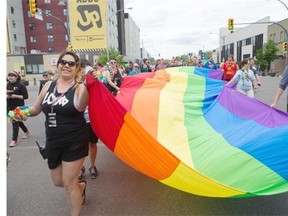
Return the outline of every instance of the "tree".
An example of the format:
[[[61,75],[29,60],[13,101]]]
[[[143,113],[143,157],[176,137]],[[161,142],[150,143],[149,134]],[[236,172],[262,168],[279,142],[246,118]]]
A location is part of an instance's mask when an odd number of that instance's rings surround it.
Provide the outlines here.
[[[115,59],[118,65],[121,64],[124,56],[120,54],[120,52],[118,50],[114,49],[110,48],[112,49],[108,49],[109,55],[109,59]],[[107,65],[108,61],[107,57],[107,53],[103,53],[98,59],[98,63],[99,61],[103,66]]]
[[[263,49],[260,49],[256,51],[256,60],[257,58],[256,64],[258,64],[260,68],[261,71],[265,71],[267,67],[267,61],[265,59]]]
[[[267,68],[268,72],[270,71],[271,63],[273,61],[278,58],[277,54],[278,50],[274,41],[270,40],[268,40],[268,42],[264,44],[263,49],[257,50],[256,55],[257,61],[260,66],[261,69],[264,70]],[[261,66],[262,64],[262,68]]]

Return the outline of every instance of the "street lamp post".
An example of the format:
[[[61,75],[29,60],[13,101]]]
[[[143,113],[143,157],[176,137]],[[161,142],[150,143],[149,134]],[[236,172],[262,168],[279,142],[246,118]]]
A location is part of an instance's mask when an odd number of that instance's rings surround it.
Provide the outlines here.
[[[68,46],[71,45],[70,34],[68,29],[64,22],[65,21],[63,21],[59,18],[42,10],[41,8],[37,8],[38,12],[36,13],[39,13],[44,14],[55,19],[60,22],[63,26],[65,30],[67,37],[68,42]],[[60,6],[66,6],[66,0],[60,0],[58,4]],[[42,14],[41,17],[42,18]],[[42,20],[44,19],[40,19]]]
[[[113,16],[118,14],[120,12],[126,10],[124,9],[130,10],[134,8],[130,7],[128,8],[123,8],[116,11],[116,12],[109,16],[108,20],[107,18],[106,32],[107,36],[106,35],[107,39],[107,45],[106,49],[107,61],[108,62],[110,57],[109,56],[109,47],[108,49],[109,41],[109,36],[108,38],[109,32],[109,21]]]
[[[68,45],[72,44],[71,43],[69,31],[64,22],[59,18],[51,14],[44,12],[46,11],[41,10],[42,13],[55,19],[59,21],[63,26],[65,30],[67,37],[68,41]]]
[[[219,44],[217,56],[217,62],[220,62],[221,61],[221,57],[223,62],[222,53],[221,55],[222,50],[221,50],[223,45],[225,44],[225,36],[223,35],[217,34],[219,33],[210,32],[210,34],[213,34],[218,36],[219,38]]]
[[[286,4],[282,1],[280,0],[276,0],[278,1],[284,5],[287,10],[288,10],[288,8]]]
[[[273,23],[278,25],[278,26],[282,27],[283,31],[284,30],[286,37],[286,42],[288,42],[288,33],[286,29],[281,25],[279,23],[273,22]],[[280,0],[275,0],[281,3],[283,6],[284,4],[284,6],[287,10],[288,12],[288,7],[284,2]],[[288,48],[287,46],[286,53],[286,58],[285,63],[287,66],[288,62]],[[284,40],[285,42],[285,37]]]

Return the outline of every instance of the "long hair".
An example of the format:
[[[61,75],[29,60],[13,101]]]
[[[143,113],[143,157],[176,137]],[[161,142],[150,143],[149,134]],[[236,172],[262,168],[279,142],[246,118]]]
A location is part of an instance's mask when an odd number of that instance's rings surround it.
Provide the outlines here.
[[[75,82],[81,82],[82,79],[81,70],[80,60],[77,54],[73,52],[69,51],[66,51],[62,53],[59,57],[57,63],[57,69],[62,59],[65,55],[69,55],[73,57],[76,63],[75,74],[74,78]],[[55,77],[55,79],[58,79],[59,78],[59,74],[58,73]]]

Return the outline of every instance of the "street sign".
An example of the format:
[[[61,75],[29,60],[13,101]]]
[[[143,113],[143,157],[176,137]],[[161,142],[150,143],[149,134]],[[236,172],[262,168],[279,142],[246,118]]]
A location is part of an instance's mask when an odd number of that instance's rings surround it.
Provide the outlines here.
[[[42,10],[39,8],[38,8],[36,13],[35,16],[36,19],[43,21],[43,17]]]

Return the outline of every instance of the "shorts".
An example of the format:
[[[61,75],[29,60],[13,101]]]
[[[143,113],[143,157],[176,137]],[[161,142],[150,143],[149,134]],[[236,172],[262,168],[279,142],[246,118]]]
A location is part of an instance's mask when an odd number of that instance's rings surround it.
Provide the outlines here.
[[[88,130],[89,136],[89,142],[91,143],[95,143],[95,145],[98,141],[98,138],[96,134],[94,132],[92,128],[90,123],[87,123]]]
[[[82,141],[82,143],[77,142],[67,146],[61,147],[54,145],[46,145],[45,148],[45,153],[47,157],[48,161],[48,166],[51,170],[59,166],[62,162],[62,161],[69,162],[75,161],[85,157],[88,156],[89,147],[89,143],[87,139]]]

